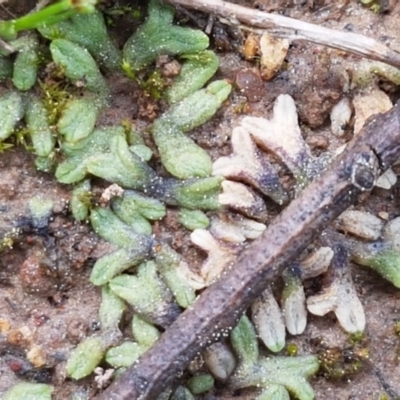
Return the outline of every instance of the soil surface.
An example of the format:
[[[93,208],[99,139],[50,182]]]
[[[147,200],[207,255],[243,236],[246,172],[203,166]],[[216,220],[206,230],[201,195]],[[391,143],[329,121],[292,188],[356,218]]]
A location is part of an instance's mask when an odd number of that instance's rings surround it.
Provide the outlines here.
[[[77,382],[65,378],[65,362],[70,352],[84,338],[99,330],[98,311],[101,291],[88,280],[93,263],[109,250],[109,245],[91,231],[90,225],[75,222],[69,212],[70,187],[58,183],[53,176],[36,171],[33,158],[23,147],[16,146],[0,155],[0,238],[18,230],[18,237],[11,248],[3,251],[0,257],[0,396],[14,384],[24,380],[49,383],[55,387],[54,399],[69,399],[73,393],[93,397],[98,391],[93,376]],[[240,48],[247,33],[233,31],[216,22],[213,33],[213,43],[221,63],[217,76],[237,83],[230,98],[213,119],[191,133],[192,137],[211,154],[213,160],[231,153],[230,138],[232,129],[244,115],[270,117],[274,100],[281,94],[289,94],[295,99],[303,135],[315,155],[334,150],[348,141],[352,135],[351,128],[342,138],[331,134],[329,114],[333,106],[344,96],[351,98],[357,94],[357,90],[344,91],[345,84],[343,76],[361,61],[359,57],[305,42],[292,42],[283,69],[268,83],[260,78],[257,61],[244,61]],[[333,379],[327,371],[322,371],[310,381],[318,399],[395,399],[400,397],[400,338],[394,330],[396,321],[400,320],[400,290],[369,269],[352,264],[352,274],[357,291],[365,310],[367,322],[364,339],[354,347],[332,313],[319,318],[310,314],[305,333],[297,337],[288,337],[287,343],[296,343],[300,354],[317,354],[338,360],[346,372],[342,378]],[[376,39],[396,50],[400,49],[400,3],[384,14],[374,14],[354,0],[324,5],[297,5],[278,1],[273,11],[334,29],[359,33]],[[131,120],[142,131],[165,109],[165,104],[146,98],[138,87],[121,74],[108,77],[113,94],[111,106],[105,111],[98,125],[118,124],[123,120]],[[171,207],[166,217],[156,224],[155,231],[159,238],[165,240],[194,267],[201,265],[206,255],[190,243],[189,234],[177,221],[177,211]],[[377,189],[355,208],[377,215],[384,211],[388,220],[400,215],[399,193],[400,183],[396,183],[391,189]],[[51,213],[46,221],[36,222],[27,209],[31,197],[54,200]],[[246,391],[231,393],[219,383],[215,390],[198,399],[255,398],[254,392]],[[376,84],[388,93],[393,103],[400,97],[397,88],[389,82],[377,79]],[[268,1],[235,1],[253,7],[269,10]],[[204,14],[191,13],[190,24],[203,24],[207,19]],[[280,208],[267,201],[269,213],[266,224],[280,212]],[[307,287],[308,293],[315,293],[320,284],[318,279]],[[151,163],[161,173],[165,173],[156,157]],[[101,192],[108,184],[97,181],[95,191]],[[291,178],[282,167],[281,178],[290,183]],[[120,41],[124,41],[129,31],[123,26]],[[253,85],[242,86],[243,74]],[[118,36],[118,29],[114,27],[112,32]],[[152,146],[151,139],[146,137],[147,144]]]

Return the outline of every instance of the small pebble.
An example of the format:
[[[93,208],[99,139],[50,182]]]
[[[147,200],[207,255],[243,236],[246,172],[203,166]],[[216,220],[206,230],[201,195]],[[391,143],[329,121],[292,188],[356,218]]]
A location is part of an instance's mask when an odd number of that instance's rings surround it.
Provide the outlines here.
[[[241,93],[245,96],[249,102],[256,102],[260,101],[263,95],[264,89],[264,84],[258,72],[249,68],[245,68],[247,69],[243,69],[237,73],[235,82],[237,87]]]

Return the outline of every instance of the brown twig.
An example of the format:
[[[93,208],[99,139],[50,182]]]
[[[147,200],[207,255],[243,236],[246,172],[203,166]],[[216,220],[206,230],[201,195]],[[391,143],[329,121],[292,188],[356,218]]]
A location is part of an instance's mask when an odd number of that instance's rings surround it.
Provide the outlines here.
[[[291,40],[304,40],[356,54],[372,59],[384,62],[395,67],[400,68],[400,54],[396,52],[379,42],[371,38],[361,35],[349,32],[344,32],[319,26],[284,16],[263,12],[220,0],[166,0],[173,5],[178,5],[216,15],[223,18],[231,25],[241,23],[249,26],[252,28],[260,28],[274,35],[288,38]]]
[[[370,119],[363,129],[349,144],[344,152],[340,155],[323,175],[314,181],[281,213],[260,238],[247,247],[240,256],[235,266],[204,292],[197,301],[174,322],[149,351],[142,356],[138,363],[129,369],[103,393],[99,396],[98,400],[154,399],[188,364],[195,355],[205,347],[218,339],[227,335],[247,307],[256,299],[272,280],[278,277],[286,266],[297,257],[328,224],[355,201],[360,193],[371,190],[380,172],[388,167],[400,157],[400,102],[389,111]]]

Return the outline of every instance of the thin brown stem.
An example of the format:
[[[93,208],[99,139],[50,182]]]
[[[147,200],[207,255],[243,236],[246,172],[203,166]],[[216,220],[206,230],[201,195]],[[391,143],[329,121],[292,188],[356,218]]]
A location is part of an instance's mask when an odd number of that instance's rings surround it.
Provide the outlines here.
[[[345,51],[383,62],[396,67],[400,68],[400,54],[392,50],[378,41],[363,35],[326,28],[291,18],[280,15],[267,13],[220,0],[167,0],[170,4],[198,10],[213,14],[226,20],[226,22],[232,25],[244,24],[252,28],[259,28],[277,36],[289,38],[291,40],[303,40]]]

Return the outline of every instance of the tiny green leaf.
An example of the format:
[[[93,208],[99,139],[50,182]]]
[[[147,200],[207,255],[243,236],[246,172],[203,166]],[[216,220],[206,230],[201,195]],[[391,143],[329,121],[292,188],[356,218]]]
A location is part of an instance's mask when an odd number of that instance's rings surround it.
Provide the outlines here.
[[[50,45],[50,49],[54,62],[58,65],[63,68],[66,77],[75,83],[79,81],[83,83],[87,89],[96,93],[101,94],[104,98],[108,93],[108,87],[106,82],[100,72],[94,59],[86,49],[77,44],[65,39],[55,39]]]
[[[102,13],[97,10],[91,13],[79,14],[67,20],[58,23],[54,25],[47,25],[39,28],[39,32],[45,37],[50,40],[59,39],[67,39],[87,49],[100,65],[112,71],[120,70],[122,61],[121,53],[110,38],[108,34]]]
[[[159,272],[162,278],[175,297],[177,302],[181,307],[186,308],[190,306],[194,301],[196,296],[194,290],[180,274],[177,269],[182,258],[170,247],[166,244],[163,244],[155,253],[155,260]]]
[[[168,326],[176,317],[179,313],[179,309],[173,301],[172,295],[157,275],[154,262],[148,262],[139,266],[137,276],[123,274],[114,278],[110,282],[110,287],[113,292],[128,302],[133,308],[137,312],[144,315],[149,321],[162,326]]]
[[[189,390],[188,388],[182,386],[178,386],[171,398],[171,400],[195,400],[195,398]]]
[[[259,396],[257,396],[255,400],[290,400],[290,398],[289,394],[286,389],[282,386],[272,384],[274,385],[270,385],[265,389],[262,392]]]
[[[36,36],[31,33],[31,34],[21,37],[10,43],[18,52],[14,62],[13,77],[13,82],[16,88],[22,91],[26,91],[32,88],[36,82],[39,62],[39,44]]]
[[[112,208],[118,217],[132,228],[136,232],[150,234],[152,233],[152,228],[148,220],[157,220],[163,218],[166,212],[165,207],[160,201],[149,197],[134,191],[126,190],[122,197],[114,198],[112,202]]]
[[[191,377],[187,383],[187,385],[191,392],[196,395],[201,394],[210,390],[214,385],[214,378],[209,374],[200,374],[192,377]]]
[[[207,81],[214,75],[218,68],[219,63],[219,59],[213,51],[206,50],[206,51],[184,56],[187,60],[182,65],[180,73],[174,80],[173,84],[166,92],[166,98],[169,104],[174,104],[188,96],[197,90],[202,88]]]
[[[10,389],[3,395],[2,400],[20,400],[22,399],[27,400],[51,400],[52,396],[53,388],[50,386],[45,384],[35,383],[22,382],[17,384]]]
[[[111,291],[108,285],[103,285],[101,293],[101,302],[99,310],[99,318],[101,325],[102,331],[117,329],[123,314],[126,308],[125,302]]]
[[[77,380],[85,377],[91,374],[95,368],[102,361],[104,354],[104,349],[101,338],[95,337],[88,337],[78,344],[71,354],[67,362],[66,368],[67,374],[70,377]]]
[[[115,368],[124,367],[129,367],[146,351],[145,347],[141,346],[137,343],[131,342],[125,342],[119,346],[111,348],[107,352],[105,358],[106,362]]]
[[[58,132],[63,135],[65,140],[73,143],[88,137],[93,131],[100,109],[94,100],[88,96],[88,97],[69,100],[66,104],[57,123]]]
[[[257,362],[246,367],[248,368],[238,368],[235,373],[230,379],[233,388],[256,387],[268,387],[271,385],[279,385],[284,387],[296,398],[300,400],[310,400],[314,399],[314,394],[312,388],[306,379],[316,373],[320,367],[317,356],[302,356],[300,357],[280,357],[262,358]]]
[[[142,252],[138,243],[132,242],[132,246],[137,245],[139,247],[125,248],[121,248],[111,253],[105,255],[96,261],[90,276],[90,280],[94,285],[99,286],[103,285],[119,274],[143,261],[148,254],[145,247],[144,252]]]
[[[190,230],[201,229],[206,229],[209,225],[209,220],[205,213],[199,210],[189,210],[185,208],[181,208],[179,212],[179,222],[186,228]]]
[[[49,123],[48,113],[42,101],[36,97],[29,98],[26,111],[25,118],[30,133],[33,146],[36,154],[40,157],[46,157],[50,155],[54,149],[55,143],[55,137]]]
[[[198,179],[189,179],[185,181],[167,180],[164,185],[165,191],[164,201],[170,205],[179,205],[188,209],[212,210],[216,210],[221,207],[218,200],[218,196],[221,191],[221,184],[223,178],[217,176]]]
[[[203,124],[213,117],[222,104],[228,97],[232,88],[230,84],[225,80],[219,80],[211,83],[204,89],[198,90],[171,107],[168,111],[159,118],[158,122],[161,124],[174,124],[181,132],[187,132]]]
[[[164,120],[160,120],[153,125],[153,137],[159,151],[162,163],[171,174],[181,179],[186,179],[196,177],[205,177],[210,175],[212,170],[212,160],[208,153],[178,129],[176,125],[169,124]]]
[[[149,322],[141,316],[135,313],[132,320],[132,333],[135,339],[139,345],[145,348],[149,348],[157,341],[160,336],[160,333],[154,325]]]
[[[91,184],[89,178],[76,185],[72,191],[71,195],[70,206],[71,211],[73,215],[76,220],[81,221],[87,219],[89,212],[90,207],[91,191]]]
[[[245,315],[241,317],[241,318],[236,326],[232,331],[230,336],[232,345],[236,353],[242,362],[243,364],[250,365],[254,364],[257,361],[259,352],[258,347],[256,334],[253,326],[249,319]]]
[[[92,209],[90,218],[91,220],[92,226],[96,233],[104,239],[118,246],[130,249],[137,249],[141,253],[143,252],[147,254],[149,252],[152,242],[150,237],[145,234],[139,234],[135,232],[117,216],[114,212],[109,209],[99,207]]]
[[[23,117],[24,112],[24,108],[22,98],[17,92],[6,92],[0,96],[0,119],[1,123],[0,128],[0,141],[8,138],[14,131],[15,126],[19,120]]]
[[[160,4],[160,0],[150,0],[149,4],[148,17],[145,22],[128,40],[124,45],[123,54],[124,62],[127,66],[124,68],[133,71],[139,71],[156,60],[157,56],[162,55],[172,55],[190,53],[201,51],[207,48],[209,43],[207,35],[200,31],[171,25],[174,13],[172,7]]]

